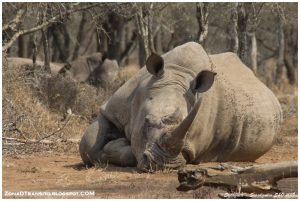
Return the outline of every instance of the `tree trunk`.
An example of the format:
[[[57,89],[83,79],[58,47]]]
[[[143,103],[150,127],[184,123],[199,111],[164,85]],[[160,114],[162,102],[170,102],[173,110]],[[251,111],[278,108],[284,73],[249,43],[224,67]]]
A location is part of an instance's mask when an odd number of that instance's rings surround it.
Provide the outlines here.
[[[36,65],[37,49],[37,39],[35,31],[33,34],[32,32],[32,57],[33,65]]]
[[[157,33],[154,37],[154,46],[155,50],[159,53],[162,53],[163,52],[162,47],[162,33],[161,35],[162,30],[160,28],[157,32]]]
[[[126,42],[124,50],[121,54],[120,59],[120,63],[123,63],[123,59],[124,60],[126,59],[136,43],[136,41],[137,35],[135,30],[134,30],[130,39],[130,40],[127,41],[126,39]]]
[[[18,57],[26,58],[24,57],[28,56],[26,54],[26,45],[25,36],[20,36],[18,39]]]
[[[74,60],[80,56],[80,48],[83,43],[84,40],[84,36],[83,38],[85,31],[85,25],[87,21],[87,14],[86,12],[82,12],[82,17],[79,27],[77,34],[77,39],[75,48],[73,53],[72,60]]]
[[[66,24],[62,24],[61,27],[62,34],[64,37],[64,54],[65,52],[63,59],[62,57],[64,63],[65,62],[66,62],[70,55],[70,41],[71,41],[70,37],[70,33],[68,31]]]
[[[148,36],[149,46],[150,52],[157,52],[155,51],[154,42],[153,25],[153,3],[151,3],[149,7],[149,12],[147,17],[148,23],[147,21],[148,28],[147,26],[148,32]]]
[[[276,73],[275,82],[277,84],[279,84],[282,78],[282,74],[284,66],[284,58],[285,46],[284,29],[284,21],[282,17],[278,14],[279,21],[278,26],[278,47],[279,45],[278,53],[278,57]]]
[[[68,33],[65,33],[61,34],[61,32],[59,30],[61,25],[55,24],[49,27],[49,31],[53,37],[53,47],[55,47],[55,51],[57,52],[53,52],[54,57],[53,55],[52,59],[55,59],[55,61],[66,62],[66,61],[68,57],[68,53],[69,45]]]
[[[139,64],[141,68],[143,67],[145,63],[147,58],[146,55],[144,43],[142,39],[143,38],[139,38]]]
[[[153,7],[153,3],[146,3],[148,4],[137,5],[137,10],[135,18],[138,29],[139,36],[140,40],[139,45],[140,52],[139,59],[140,66],[144,66],[146,59],[150,56],[151,52],[155,52],[153,42],[153,36],[151,31],[152,29]]]
[[[292,86],[296,81],[296,76],[295,67],[293,61],[293,49],[292,51],[293,42],[292,38],[293,32],[293,27],[291,26],[286,26],[284,30],[285,41],[284,54],[284,61],[287,71],[287,76],[289,80],[289,82]]]
[[[196,15],[199,27],[198,36],[198,42],[203,45],[208,34],[208,18],[209,10],[208,12],[209,4],[210,3],[205,3],[200,2],[196,3]]]
[[[88,54],[86,53],[90,51],[90,47],[91,47],[93,42],[95,38],[94,39],[95,31],[94,29],[89,32],[91,33],[87,33],[88,37],[88,42],[87,42],[84,50],[83,51],[83,55]]]
[[[61,62],[59,58],[60,56],[59,51],[55,44],[54,39],[52,42],[52,53],[51,62],[59,62],[60,61]]]
[[[46,30],[43,29],[41,30],[42,34],[43,49],[44,51],[44,67],[46,71],[51,72],[50,65],[50,51],[48,37],[49,39],[48,34],[47,28]]]
[[[104,27],[109,36],[108,41],[108,46],[107,57],[110,59],[116,59],[118,62],[119,64],[121,57],[121,45],[123,34],[124,29],[124,25],[125,23],[123,18],[117,14],[113,12],[111,12],[108,17],[108,21],[105,23]]]
[[[250,66],[252,70],[256,75],[257,71],[257,46],[256,33],[254,32],[249,34],[251,38],[251,55],[250,60],[251,66]]]
[[[30,58],[32,57],[33,46],[32,48],[33,44],[33,34],[30,34],[29,37],[29,41],[27,47],[27,54],[28,52],[27,57]]]
[[[98,32],[97,28],[95,31],[96,31],[97,48],[97,52],[107,52],[107,37],[104,32],[105,31]]]
[[[241,60],[246,64],[248,63],[247,60],[248,45],[247,40],[247,28],[248,18],[248,14],[245,7],[247,3],[238,3],[238,23],[237,21],[238,27],[238,33],[239,43],[238,48],[239,46],[238,53],[238,54]]]
[[[230,20],[231,25],[230,26],[231,43],[231,47],[230,50],[235,53],[238,53],[239,46],[238,29],[238,13],[237,6],[238,8],[238,3],[233,3],[235,4],[233,9],[232,10]]]

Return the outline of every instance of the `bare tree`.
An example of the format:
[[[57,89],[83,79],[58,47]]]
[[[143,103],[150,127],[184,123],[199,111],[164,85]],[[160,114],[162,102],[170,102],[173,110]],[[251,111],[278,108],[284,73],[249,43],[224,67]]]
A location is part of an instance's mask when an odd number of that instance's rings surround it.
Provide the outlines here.
[[[136,9],[136,14],[135,18],[138,29],[139,38],[140,40],[139,44],[140,56],[139,60],[140,66],[143,66],[145,62],[146,58],[148,58],[149,57],[151,52],[155,52],[153,42],[153,36],[151,31],[152,27],[153,7],[153,3],[143,3],[139,4],[135,3]]]
[[[254,73],[258,72],[257,71],[257,46],[256,31],[260,21],[259,19],[259,15],[264,5],[264,3],[238,3],[237,8],[238,17],[237,21],[238,29],[238,52],[239,56],[244,63],[249,66]],[[249,43],[248,41],[250,41],[250,45]],[[235,51],[234,47],[233,50]]]
[[[108,39],[107,42],[108,47],[107,48],[107,55],[109,59],[115,59],[119,62],[121,58],[121,54],[122,48],[121,46],[123,38],[124,26],[125,22],[123,18],[121,16],[114,12],[110,12],[109,14],[108,12],[108,18],[106,22],[105,22],[103,26],[107,34]]]
[[[50,67],[50,53],[49,40],[48,27],[45,27],[41,29],[42,37],[43,46],[44,52],[44,65],[46,71],[51,72]],[[49,10],[48,4],[44,4],[43,12],[39,15],[42,15],[39,17],[40,23],[41,24],[42,24],[47,21],[47,16],[48,8]]]
[[[84,10],[90,9],[90,8],[98,6],[101,3],[93,3],[85,5],[77,4],[79,3],[75,3],[73,4],[69,4],[68,9],[62,10],[58,10],[58,14],[54,15],[55,16],[49,15],[52,17],[47,18],[43,23],[26,29],[22,29],[18,28],[17,29],[13,29],[13,33],[11,37],[7,38],[6,38],[5,42],[2,46],[2,51],[7,51],[19,37],[19,36],[29,34],[38,31],[47,27],[48,27],[54,23],[57,23],[58,21],[62,21],[70,15],[70,14]],[[8,25],[12,23],[7,23],[9,24],[4,24],[2,31],[4,32],[7,31],[8,27],[13,27],[15,26],[10,26]]]
[[[247,55],[248,49],[247,36],[247,32],[248,14],[246,6],[247,7],[248,7],[250,3],[239,3],[237,7],[238,13],[238,33],[239,43],[238,48],[239,46],[238,52],[239,56],[243,62],[247,64]]]
[[[255,32],[252,32],[247,34],[250,36],[251,41],[250,58],[250,67],[255,74],[256,74],[257,70],[257,43],[256,36]]]
[[[25,38],[24,36],[20,36],[18,40],[18,57],[26,57],[26,53],[27,49],[26,48],[26,43]]]
[[[42,35],[43,46],[44,54],[44,65],[45,69],[49,72],[51,71],[50,68],[50,53],[49,42],[48,37],[47,30],[42,29],[41,31]]]
[[[286,24],[284,31],[285,44],[284,51],[284,61],[287,71],[287,76],[291,85],[295,84],[296,80],[296,76],[295,67],[293,63],[293,51],[291,51],[291,47],[293,46],[293,41],[291,40],[291,36],[293,31],[291,30],[293,29],[292,26],[287,26]]]
[[[37,39],[36,34],[35,32],[31,34],[32,44],[32,57],[33,65],[37,64],[36,63],[37,53]]]
[[[52,36],[53,50],[52,61],[55,61],[66,62],[69,56],[70,52],[70,35],[66,27],[66,24],[64,23],[55,23],[48,28],[48,29],[50,37]]]
[[[285,46],[284,29],[285,19],[283,9],[281,8],[279,4],[276,5],[277,9],[278,25],[278,48],[279,46],[278,52],[278,56],[276,73],[275,82],[277,84],[281,81],[282,77],[282,74],[284,66],[284,58]]]
[[[82,12],[82,16],[80,24],[78,30],[77,34],[77,38],[75,48],[73,53],[72,60],[75,60],[79,55],[80,57],[80,48],[83,42],[85,33],[86,31],[85,27],[87,20],[87,14],[86,12]]]
[[[238,3],[234,3],[234,5],[231,11],[230,22],[230,29],[231,41],[231,45],[230,50],[235,53],[238,53],[239,46],[238,29],[238,12],[237,7],[238,9]]]
[[[197,3],[196,4],[196,15],[199,27],[198,36],[198,41],[200,44],[204,44],[206,37],[207,39],[208,31],[208,23],[209,7],[211,3],[207,3],[199,2]]]
[[[256,31],[260,21],[259,18],[259,14],[260,14],[262,9],[265,4],[264,3],[258,4],[260,3],[251,3],[251,6],[248,8],[251,9],[247,12],[252,15],[249,17],[250,26],[251,25],[249,30],[248,33],[248,37],[249,35],[251,40],[250,59],[250,68],[254,71],[252,72],[257,73],[257,46]]]

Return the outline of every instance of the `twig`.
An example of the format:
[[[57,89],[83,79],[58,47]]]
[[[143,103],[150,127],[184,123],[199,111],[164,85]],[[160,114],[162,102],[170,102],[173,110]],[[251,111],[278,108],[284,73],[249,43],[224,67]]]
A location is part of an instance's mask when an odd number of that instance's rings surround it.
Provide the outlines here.
[[[7,31],[5,30],[11,29],[13,31],[17,31],[16,29],[17,27],[23,19],[24,15],[26,14],[26,10],[22,9],[20,9],[17,13],[15,18],[11,21],[8,23],[3,25],[2,31]]]
[[[48,140],[41,140],[43,141],[34,139],[29,139],[25,140],[16,138],[4,137],[2,137],[2,140],[11,141],[13,141],[25,144],[28,143],[40,143],[38,142],[45,144],[52,144],[55,142]]]
[[[65,124],[61,127],[57,129],[57,130],[50,134],[46,136],[45,136],[38,140],[38,142],[40,142],[45,139],[50,137],[56,134],[65,128],[66,126],[70,120],[72,116],[73,115],[69,115]]]
[[[11,143],[9,144],[13,144],[13,143],[9,141],[13,141],[21,144],[27,144],[31,143],[29,144],[37,143],[48,144],[52,144],[56,143],[55,141],[47,140],[28,139],[26,140],[15,138],[6,137],[2,137],[2,140],[5,140],[4,144]],[[81,141],[78,139],[66,139],[68,140],[63,140],[58,142],[64,142],[62,141],[73,143],[78,143]]]
[[[10,40],[3,46],[2,47],[2,51],[4,52],[13,45],[14,42],[19,36],[35,32],[36,31],[40,30],[47,27],[56,22],[61,18],[64,16],[66,16],[75,12],[76,12],[88,9],[96,6],[100,4],[101,3],[97,3],[89,5],[77,8],[76,8],[69,10],[66,11],[63,16],[60,14],[55,15],[55,16],[39,25],[35,27],[23,30],[21,30],[14,34]]]
[[[7,142],[9,143],[5,143],[2,145],[13,145],[11,146],[20,145],[24,145],[26,143],[14,142],[16,143],[12,142]]]

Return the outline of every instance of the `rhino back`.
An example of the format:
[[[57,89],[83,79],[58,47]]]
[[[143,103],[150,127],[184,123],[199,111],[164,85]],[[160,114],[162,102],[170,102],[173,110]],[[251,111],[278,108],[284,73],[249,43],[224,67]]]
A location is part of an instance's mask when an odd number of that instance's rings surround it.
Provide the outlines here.
[[[191,126],[187,136],[185,149],[192,163],[197,163],[201,161],[209,161],[214,160],[218,161],[235,160],[252,160],[269,149],[278,130],[282,117],[280,105],[276,97],[263,83],[258,80],[249,68],[245,66],[235,54],[231,53],[225,53],[210,56],[214,64],[217,75],[214,85],[210,90],[203,94],[203,99],[197,115]]]
[[[71,67],[70,72],[73,77],[78,81],[80,82],[84,82],[88,79],[90,74],[90,70],[87,62],[85,57],[81,57],[76,60],[70,63]]]

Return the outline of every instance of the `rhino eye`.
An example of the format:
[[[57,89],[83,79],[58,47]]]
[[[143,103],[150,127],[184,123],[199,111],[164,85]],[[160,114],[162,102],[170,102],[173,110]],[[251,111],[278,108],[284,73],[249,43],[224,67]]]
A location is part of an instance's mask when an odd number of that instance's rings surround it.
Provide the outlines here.
[[[167,125],[171,125],[179,123],[178,119],[171,115],[169,116],[163,117],[161,121],[162,121],[162,123]]]
[[[145,118],[145,127],[161,128],[161,121],[159,119],[155,119],[152,115],[147,115]]]

